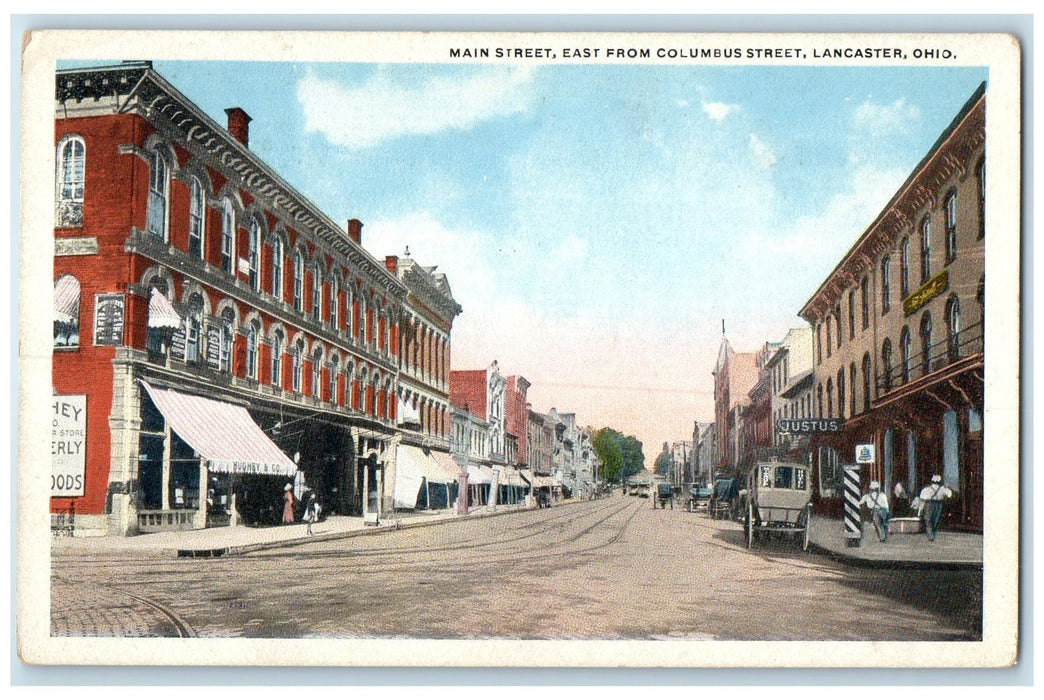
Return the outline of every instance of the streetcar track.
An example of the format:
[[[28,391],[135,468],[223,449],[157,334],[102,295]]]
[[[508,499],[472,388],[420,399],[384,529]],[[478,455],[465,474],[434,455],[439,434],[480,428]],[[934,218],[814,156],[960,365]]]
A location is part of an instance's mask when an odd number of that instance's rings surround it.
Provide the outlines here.
[[[178,638],[193,638],[197,636],[191,625],[184,620],[166,605],[154,599],[135,593],[126,590],[117,584],[95,582],[95,585],[134,600],[146,606],[155,612],[159,613],[163,618],[174,627]],[[72,585],[70,581],[59,575],[54,575],[55,582],[63,585]]]

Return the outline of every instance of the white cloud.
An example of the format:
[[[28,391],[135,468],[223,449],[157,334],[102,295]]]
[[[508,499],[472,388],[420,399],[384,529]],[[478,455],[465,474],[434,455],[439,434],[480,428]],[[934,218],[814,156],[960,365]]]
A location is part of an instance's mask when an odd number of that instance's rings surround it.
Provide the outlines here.
[[[702,103],[702,110],[714,121],[721,121],[731,114],[739,110],[739,105],[733,104],[728,104],[719,102]]]
[[[876,134],[900,133],[908,130],[912,124],[919,121],[921,117],[920,109],[915,105],[907,103],[906,98],[900,98],[889,104],[878,104],[869,99],[857,107],[854,116],[854,123],[856,127]]]
[[[751,152],[759,166],[763,169],[767,169],[773,166],[777,160],[775,153],[770,146],[757,137],[757,134],[750,134],[749,147]]]
[[[320,133],[332,143],[354,149],[367,148],[404,135],[428,135],[450,130],[466,130],[483,121],[527,111],[531,98],[532,69],[524,67],[487,68],[467,75],[442,75],[430,77],[421,85],[398,84],[385,70],[379,71],[363,85],[349,86],[308,73],[297,83],[297,98],[304,112],[306,131]]]

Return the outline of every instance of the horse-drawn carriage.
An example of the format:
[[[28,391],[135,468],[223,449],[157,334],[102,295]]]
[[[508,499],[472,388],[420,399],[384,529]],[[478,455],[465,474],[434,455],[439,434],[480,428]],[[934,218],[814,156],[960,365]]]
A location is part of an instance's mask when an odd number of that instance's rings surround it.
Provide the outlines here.
[[[748,547],[752,547],[757,536],[762,533],[767,533],[793,536],[807,550],[809,543],[809,527],[811,512],[811,482],[809,465],[771,460],[756,463],[748,475],[747,492],[747,504],[744,528]]]

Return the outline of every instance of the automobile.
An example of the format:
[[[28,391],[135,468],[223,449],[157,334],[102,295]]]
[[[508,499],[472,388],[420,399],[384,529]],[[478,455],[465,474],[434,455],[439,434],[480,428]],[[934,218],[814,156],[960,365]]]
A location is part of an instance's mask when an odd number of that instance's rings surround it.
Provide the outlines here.
[[[655,508],[658,500],[661,510],[667,507],[668,501],[672,510],[673,510],[674,497],[674,490],[671,484],[666,482],[660,482],[657,486],[657,493],[652,506]]]

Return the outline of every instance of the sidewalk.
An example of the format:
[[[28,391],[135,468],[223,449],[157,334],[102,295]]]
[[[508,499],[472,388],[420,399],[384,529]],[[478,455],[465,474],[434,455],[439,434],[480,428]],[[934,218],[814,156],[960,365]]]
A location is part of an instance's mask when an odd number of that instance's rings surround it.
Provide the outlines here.
[[[883,544],[878,539],[871,523],[863,523],[863,534],[858,547],[849,547],[846,542],[843,520],[813,515],[810,525],[810,548],[847,563],[860,566],[876,566],[894,568],[947,568],[952,569],[981,568],[983,561],[983,538],[981,534],[949,531],[939,532],[934,542],[928,540],[924,534],[891,534]]]
[[[464,517],[451,510],[388,513],[382,516],[380,525],[366,526],[362,517],[331,516],[313,526],[313,535],[307,535],[305,523],[265,527],[250,527],[242,525],[149,534],[125,537],[114,536],[71,538],[52,538],[52,552],[59,553],[110,552],[135,552],[184,557],[213,557],[343,538],[368,535],[435,524],[443,522],[499,515],[526,510],[523,504],[497,505],[494,509],[483,506],[475,507]],[[564,501],[555,505],[560,507],[575,501]]]

